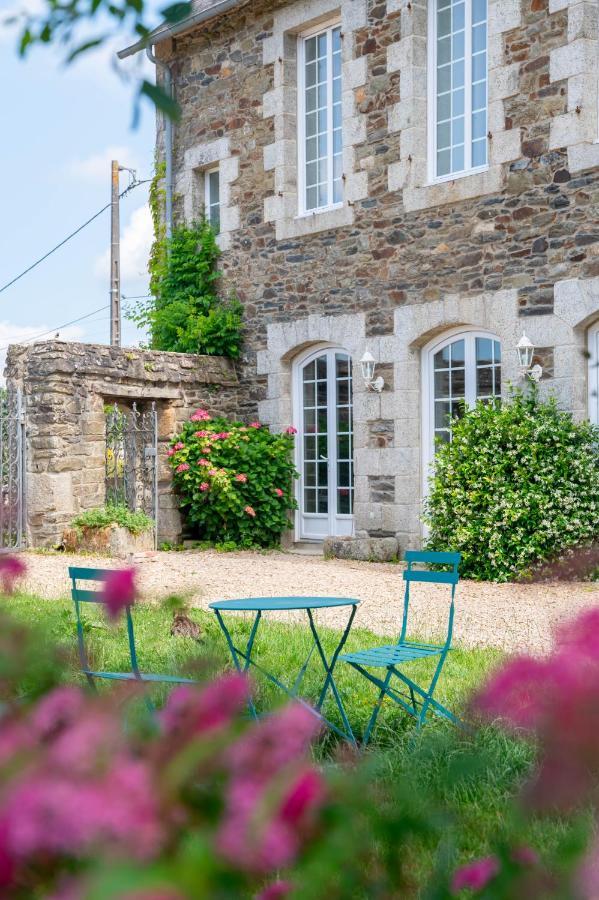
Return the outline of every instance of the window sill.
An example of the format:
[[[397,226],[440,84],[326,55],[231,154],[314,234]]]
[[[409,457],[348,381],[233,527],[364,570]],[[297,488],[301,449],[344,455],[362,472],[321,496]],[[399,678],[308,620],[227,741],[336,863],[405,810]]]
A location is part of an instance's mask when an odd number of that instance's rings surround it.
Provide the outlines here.
[[[489,171],[489,164],[481,166],[465,171],[451,174],[430,179],[425,186],[430,187],[441,184],[445,184]]]
[[[331,205],[300,213],[293,218],[297,221],[299,220],[310,219],[320,215],[325,214],[344,208],[345,204],[344,201]]]

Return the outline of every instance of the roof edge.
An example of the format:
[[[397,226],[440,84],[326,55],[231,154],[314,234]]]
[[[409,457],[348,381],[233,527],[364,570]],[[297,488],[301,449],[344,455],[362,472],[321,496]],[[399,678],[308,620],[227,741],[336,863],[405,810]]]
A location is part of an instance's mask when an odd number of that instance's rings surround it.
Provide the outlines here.
[[[245,4],[248,0],[217,0],[212,6],[191,14],[175,24],[169,24],[165,22],[155,28],[145,39],[141,39],[135,43],[117,52],[117,57],[122,60],[145,49],[156,45],[168,39],[191,29],[229,11]]]

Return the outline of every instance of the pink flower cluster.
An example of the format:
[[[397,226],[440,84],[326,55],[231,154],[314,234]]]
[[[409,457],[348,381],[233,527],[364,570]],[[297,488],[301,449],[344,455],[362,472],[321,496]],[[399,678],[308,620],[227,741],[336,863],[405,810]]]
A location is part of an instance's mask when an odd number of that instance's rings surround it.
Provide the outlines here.
[[[25,563],[18,557],[10,554],[0,554],[0,586],[3,594],[13,594],[16,581],[24,575],[26,571]]]
[[[200,485],[200,490],[201,492],[205,492],[209,491],[210,487],[209,483],[203,481]]]
[[[294,435],[298,433],[298,431],[296,427],[290,425],[285,429],[285,433],[289,435]]]
[[[547,658],[518,657],[508,662],[493,676],[475,701],[475,708],[488,719],[501,718],[512,727],[526,729],[535,733],[542,749],[541,760],[534,780],[527,785],[526,799],[535,806],[552,806],[566,809],[584,800],[599,775],[599,625],[599,608],[591,608],[558,630],[554,650]]]
[[[236,482],[243,483],[247,483],[248,477],[247,479],[247,475],[243,473],[240,473],[235,475],[234,479]]]
[[[0,801],[0,817],[4,859],[4,877],[18,868],[56,856],[79,857],[101,847],[142,859],[156,854],[163,840],[163,830],[149,764],[132,754],[114,711],[104,703],[91,701],[81,689],[72,686],[57,688],[43,698],[27,715],[16,713],[2,724],[3,734],[19,735],[13,742],[11,765],[26,753],[30,763],[15,777],[6,782]]]
[[[195,422],[204,421],[208,421],[212,418],[207,411],[202,409],[198,409],[190,416],[190,421]]]
[[[284,496],[284,492],[283,490],[279,488],[275,488],[274,491],[274,492],[278,497],[282,497]]]
[[[195,431],[194,436],[197,438],[204,438],[209,437],[211,436],[211,432],[204,430],[200,430],[196,432]]]
[[[176,467],[175,471],[178,473],[182,473],[189,470],[191,466],[187,463],[181,463]]]
[[[102,592],[102,597],[110,618],[115,619],[119,616],[122,610],[134,603],[136,594],[135,573],[135,569],[127,568],[112,571],[104,577]]]
[[[262,427],[260,422],[256,421],[249,424],[249,427],[254,429],[258,429]]]
[[[321,728],[321,723],[315,715],[303,706],[297,704],[286,707],[278,713],[259,722],[229,749],[227,763],[231,773],[231,780],[226,793],[224,820],[217,836],[216,847],[226,859],[251,871],[266,872],[287,866],[295,859],[305,835],[310,831],[316,813],[325,800],[325,785],[319,773],[307,763],[305,758],[309,747]]]
[[[220,440],[224,440],[230,437],[232,433],[233,432],[217,432],[219,433],[215,433],[211,436],[215,439]]]
[[[244,507],[244,512],[249,516],[253,518],[257,517],[256,516],[256,512],[252,506],[248,505]]]
[[[175,444],[173,448],[176,451],[180,451],[178,450],[184,449],[185,445],[184,443],[179,441],[180,442],[175,443]]]

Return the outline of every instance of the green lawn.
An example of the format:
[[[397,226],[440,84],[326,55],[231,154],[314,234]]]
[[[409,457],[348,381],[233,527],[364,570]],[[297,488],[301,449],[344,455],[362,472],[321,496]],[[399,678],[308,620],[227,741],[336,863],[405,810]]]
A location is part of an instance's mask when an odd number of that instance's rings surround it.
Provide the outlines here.
[[[384,783],[401,773],[410,773],[416,791],[426,795],[457,822],[451,836],[458,859],[467,859],[488,852],[488,835],[512,828],[507,811],[509,802],[534,761],[534,749],[528,742],[487,726],[470,735],[435,719],[418,736],[410,719],[390,703],[384,704],[370,755],[377,758],[376,777]],[[229,666],[230,656],[214,615],[195,609],[188,613],[201,627],[201,640],[169,634],[173,613],[157,606],[140,605],[133,611],[141,670],[182,674],[201,677]],[[470,695],[501,658],[501,652],[489,649],[471,650],[457,648],[450,653],[436,693],[440,701],[460,715]],[[312,637],[304,626],[262,622],[255,645],[262,663],[289,683],[293,681],[308,652]],[[74,618],[71,600],[49,601],[19,594],[5,601],[17,619],[38,625],[51,643],[62,642],[71,647],[76,668]],[[95,605],[86,610],[86,631],[94,666],[115,671],[128,669],[124,628],[108,626]],[[335,673],[354,732],[359,736],[372,710],[375,689],[349,667],[339,663]],[[569,839],[573,824],[553,818],[534,821],[524,829],[526,840],[540,852],[550,851],[557,841]],[[302,693],[307,699],[314,698],[321,683],[315,653],[307,670]],[[257,703],[263,709],[280,702],[280,694],[260,678],[256,681]],[[381,643],[381,639],[362,629],[354,629],[346,646],[350,649]],[[245,642],[252,620],[240,617],[230,620],[236,643]],[[410,665],[415,682],[425,683],[431,672],[431,663],[420,662]],[[433,865],[435,847],[423,847],[415,866],[425,872]],[[337,741],[326,740],[315,750],[321,759],[334,759]],[[322,631],[327,651],[336,645],[337,637],[332,631]],[[333,721],[339,721],[335,708],[324,708]]]

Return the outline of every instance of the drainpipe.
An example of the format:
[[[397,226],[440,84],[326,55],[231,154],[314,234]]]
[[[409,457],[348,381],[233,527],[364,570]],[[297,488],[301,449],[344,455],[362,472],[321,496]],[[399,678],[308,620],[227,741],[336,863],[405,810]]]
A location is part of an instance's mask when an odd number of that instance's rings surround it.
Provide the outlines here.
[[[173,180],[172,173],[173,151],[173,126],[172,119],[165,115],[165,164],[166,168],[165,181],[165,227],[167,240],[172,235],[173,215]],[[164,90],[170,99],[173,95],[172,74],[169,65],[158,59],[152,51],[151,46],[146,46],[146,53],[151,62],[161,69],[164,75]]]

